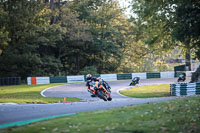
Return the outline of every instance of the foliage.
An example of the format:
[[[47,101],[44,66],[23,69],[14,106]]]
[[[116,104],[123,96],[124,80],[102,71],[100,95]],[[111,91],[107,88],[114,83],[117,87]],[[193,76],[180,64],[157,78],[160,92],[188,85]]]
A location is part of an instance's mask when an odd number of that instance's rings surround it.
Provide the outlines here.
[[[109,0],[84,0],[80,1],[76,0],[67,2],[58,0],[59,1],[25,0],[17,0],[13,2],[9,1],[0,1],[0,9],[2,12],[0,16],[1,20],[0,27],[0,63],[1,61],[0,70],[1,68],[0,77],[16,76],[20,76],[24,79],[29,76],[58,76],[72,74],[88,73],[92,71],[96,73],[111,73],[123,70],[123,62],[131,51],[127,52],[130,46],[135,52],[138,45],[132,45],[133,40],[129,41],[130,38],[134,38],[134,36],[130,30],[131,24],[123,13],[123,9],[119,7],[119,3],[117,1]],[[86,68],[93,65],[95,69],[90,71]],[[126,53],[126,56],[125,56],[121,53]],[[131,60],[137,60],[135,58]]]
[[[171,0],[160,1],[152,0],[147,1],[143,0],[133,0],[132,4],[133,12],[138,15],[132,21],[144,28],[143,35],[148,37],[143,41],[146,43],[153,49],[159,52],[160,51],[171,49],[177,46],[182,47],[185,51],[186,64],[191,70],[190,61],[190,54],[194,48],[196,52],[196,56],[198,56],[199,43],[199,35],[196,31],[199,24],[199,2],[190,0],[189,1],[185,0],[181,1],[175,0],[171,1]]]
[[[194,49],[195,49],[196,55],[199,59],[199,55],[198,53],[200,50],[200,31],[198,30],[200,25],[200,17],[199,19],[200,13],[200,2],[198,1],[189,0],[185,0],[179,4],[176,9],[176,17],[177,23],[176,27],[173,32],[174,36],[180,41],[184,43],[185,42],[189,42],[190,44],[189,46]]]
[[[7,19],[6,18],[8,17],[8,13],[3,9],[2,5],[0,5],[0,13],[1,11],[0,18],[0,56],[2,54],[3,50],[8,44],[10,40],[9,35],[8,37],[9,32],[7,30],[6,32],[7,23]]]
[[[7,24],[6,30],[9,34],[10,41],[8,47],[5,49],[0,57],[1,65],[1,70],[0,76],[18,76],[20,75],[23,79],[29,75],[31,76],[36,75],[40,76],[44,73],[39,73],[45,71],[46,66],[43,67],[45,60],[44,56],[46,52],[47,54],[46,56],[52,55],[50,49],[55,46],[55,41],[59,40],[58,28],[49,25],[49,20],[51,16],[51,12],[46,5],[39,1],[29,1],[23,0],[19,1],[11,2],[9,1],[1,2],[1,5],[5,5],[4,9],[8,14],[7,22],[5,21]]]
[[[87,66],[83,68],[80,72],[80,74],[87,75],[88,73],[93,74],[97,74],[97,70],[96,66]]]
[[[71,8],[77,12],[79,13],[81,19],[83,20],[87,20],[88,21],[90,26],[89,31],[91,32],[93,41],[92,43],[89,43],[88,48],[89,46],[88,52],[90,55],[88,59],[88,63],[87,65],[91,66],[96,65],[98,70],[98,73],[108,73],[114,71],[115,71],[120,62],[121,58],[120,52],[121,54],[121,49],[125,43],[123,38],[124,34],[122,32],[123,27],[119,24],[122,20],[124,17],[118,3],[114,1],[111,0],[107,1],[98,1],[84,0],[78,4],[75,0]],[[90,6],[93,5],[93,7]],[[82,10],[79,9],[81,8]]]
[[[10,0],[4,1],[0,1],[0,63],[0,77],[19,76],[25,79],[29,76],[56,76],[73,75],[87,73],[125,73],[149,71],[163,71],[171,69],[163,63],[159,66],[156,62],[164,60],[164,55],[178,44],[185,46],[183,41],[177,40],[179,31],[183,27],[175,25],[178,21],[184,26],[184,21],[188,16],[192,16],[191,21],[192,25],[199,26],[193,21],[198,19],[194,14],[198,15],[198,10],[194,10],[193,14],[188,14],[183,17],[183,14],[178,13],[179,9],[181,10],[185,1],[181,2],[175,1],[157,1],[153,0],[147,1],[142,0],[134,1],[133,6],[133,11],[137,14],[137,18],[128,18],[124,13],[124,8],[120,7],[118,1],[114,0],[75,0],[71,1],[51,0],[16,0],[12,2]],[[194,34],[192,30],[198,28],[191,28],[190,32],[194,45],[190,45],[195,48],[197,55],[199,46],[198,33]],[[198,5],[197,1],[194,5]],[[191,22],[189,18],[187,22]]]
[[[65,33],[63,35],[63,40],[59,42],[59,47],[58,45],[59,51],[59,57],[65,69],[65,73],[68,74],[77,74],[79,73],[81,69],[85,67],[87,62],[86,63],[88,56],[89,56],[87,52],[88,50],[88,43],[92,43],[92,39],[91,34],[87,31],[89,30],[88,23],[78,19],[78,15],[77,13],[73,13],[70,9],[66,8],[64,8],[61,10],[60,21],[61,24],[60,24],[63,29],[65,29]]]

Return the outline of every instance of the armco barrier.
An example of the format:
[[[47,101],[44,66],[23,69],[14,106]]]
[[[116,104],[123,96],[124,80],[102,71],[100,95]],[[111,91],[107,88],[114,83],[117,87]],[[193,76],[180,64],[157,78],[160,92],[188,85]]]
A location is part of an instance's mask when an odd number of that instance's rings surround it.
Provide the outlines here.
[[[37,84],[36,79],[36,77],[28,77],[27,80],[27,84],[29,85],[33,85]]]
[[[100,77],[106,81],[111,81],[120,80],[131,79],[135,77],[140,77],[140,79],[160,78],[174,78],[174,72],[161,72],[159,73],[136,73],[118,74],[96,74],[92,76],[95,77]],[[35,84],[41,84],[58,83],[63,83],[68,82],[66,83],[78,82],[82,82],[86,81],[85,77],[87,76],[85,75],[78,75],[76,76],[70,76],[52,77],[28,77],[27,79],[27,83],[28,85]],[[192,72],[192,71],[188,72],[187,71],[187,76],[190,76]]]
[[[171,96],[176,96],[191,95],[199,95],[200,93],[200,82],[196,83],[188,83],[174,84],[170,84],[170,92]]]
[[[101,74],[100,77],[106,81],[112,81],[117,80],[117,74]]]
[[[84,75],[79,75],[77,76],[67,76],[67,81],[68,83],[77,82],[84,82],[85,80],[84,79]]]
[[[31,77],[27,77],[27,84],[30,85],[31,85]]]
[[[147,79],[154,78],[160,78],[160,73],[147,73]]]
[[[58,76],[54,77],[50,77],[50,83],[67,83],[67,77],[65,76]]]
[[[160,72],[160,78],[174,78],[174,72]]]
[[[191,77],[192,75],[192,71],[186,71],[186,76]]]
[[[50,84],[50,78],[48,77],[28,77],[27,80],[27,84],[29,85],[42,84]]]
[[[136,77],[140,77],[140,79],[147,79],[147,77],[146,73],[132,73],[132,78]]]
[[[123,80],[128,79],[132,79],[132,74],[117,74],[117,80]]]
[[[36,84],[50,84],[50,78],[48,77],[36,77]]]

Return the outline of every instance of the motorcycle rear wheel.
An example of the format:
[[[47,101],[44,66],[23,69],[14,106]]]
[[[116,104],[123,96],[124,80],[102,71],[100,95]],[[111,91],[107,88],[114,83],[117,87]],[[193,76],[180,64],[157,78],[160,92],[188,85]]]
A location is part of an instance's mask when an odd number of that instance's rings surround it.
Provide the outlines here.
[[[111,101],[113,99],[110,97],[106,100]]]
[[[97,94],[99,98],[105,100],[103,101],[107,101],[107,98],[103,95],[101,91],[98,91]]]

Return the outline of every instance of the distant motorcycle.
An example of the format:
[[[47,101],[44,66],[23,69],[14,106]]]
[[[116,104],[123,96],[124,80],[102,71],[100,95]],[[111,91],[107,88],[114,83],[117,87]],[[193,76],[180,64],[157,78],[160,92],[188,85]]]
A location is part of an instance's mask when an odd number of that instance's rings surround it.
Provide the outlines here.
[[[102,79],[99,81],[91,81],[89,84],[91,88],[95,90],[96,91],[93,91],[89,89],[87,90],[94,96],[100,97],[99,98],[104,100],[105,101],[110,101],[112,100],[111,95],[111,88],[107,82]]]
[[[133,86],[137,84],[139,84],[140,78],[138,77],[134,77],[131,82],[129,86],[133,85]]]
[[[186,79],[186,74],[185,73],[181,73],[178,78],[177,82],[183,81],[183,83]]]

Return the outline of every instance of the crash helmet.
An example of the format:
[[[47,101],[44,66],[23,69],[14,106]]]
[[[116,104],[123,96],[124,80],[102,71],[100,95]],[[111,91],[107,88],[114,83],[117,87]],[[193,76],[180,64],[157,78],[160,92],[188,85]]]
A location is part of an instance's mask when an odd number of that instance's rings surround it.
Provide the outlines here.
[[[91,80],[92,76],[91,74],[87,74],[86,76],[86,80]]]

